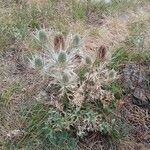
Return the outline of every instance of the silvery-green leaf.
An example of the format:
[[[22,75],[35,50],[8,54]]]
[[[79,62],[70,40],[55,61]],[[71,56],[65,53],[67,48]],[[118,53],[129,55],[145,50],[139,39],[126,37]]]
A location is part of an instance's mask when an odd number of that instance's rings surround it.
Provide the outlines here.
[[[85,59],[86,64],[91,65],[92,63],[91,59],[87,56]]]
[[[69,78],[67,74],[65,73],[62,74],[62,79],[63,83],[68,83],[69,82]]]
[[[65,52],[60,52],[58,56],[58,62],[61,63],[65,63],[67,58],[67,56]]]
[[[77,35],[75,35],[73,41],[72,45],[73,43],[73,47],[77,48],[78,47],[80,46],[80,37]]]
[[[40,69],[43,67],[43,60],[39,57],[40,58],[35,58],[34,62],[35,68]]]
[[[45,31],[41,30],[40,32],[39,30],[38,37],[40,42],[44,43],[48,41],[47,36]]]

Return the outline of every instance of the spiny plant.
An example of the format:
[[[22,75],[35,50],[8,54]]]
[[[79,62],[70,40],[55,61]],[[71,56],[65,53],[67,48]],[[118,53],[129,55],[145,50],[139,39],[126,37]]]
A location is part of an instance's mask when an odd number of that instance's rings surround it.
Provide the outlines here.
[[[107,67],[110,60],[109,54],[104,45],[96,49],[96,52],[91,55],[85,47],[84,44],[84,40],[77,35],[69,34],[66,38],[62,34],[58,34],[53,37],[53,41],[51,43],[50,37],[53,36],[43,30],[39,30],[35,36],[38,42],[42,47],[45,51],[41,54],[35,54],[30,60],[31,67],[37,69],[41,72],[43,76],[49,76],[50,78],[49,84],[43,92],[42,90],[37,98],[39,102],[50,106],[48,113],[48,118],[44,121],[47,128],[54,132],[66,131],[75,131],[78,136],[82,136],[91,131],[100,131],[104,133],[109,133],[114,132],[113,127],[116,122],[108,110],[110,110],[114,99],[113,93],[107,90],[104,87],[109,84],[117,78],[117,73],[113,70],[111,70]]]
[[[32,59],[30,59],[31,68],[32,67],[36,69],[40,69],[42,74],[49,76],[53,79],[50,82],[49,87],[57,85],[58,89],[57,91],[53,91],[54,93],[57,92],[57,100],[62,100],[65,95],[71,103],[81,106],[81,103],[88,100],[92,101],[101,98],[101,102],[104,96],[105,97],[105,101],[108,94],[113,100],[113,96],[102,88],[104,84],[108,84],[108,83],[116,78],[116,71],[107,69],[107,65],[109,61],[106,56],[107,56],[107,51],[104,45],[97,49],[94,59],[90,55],[84,46],[83,41],[78,35],[72,36],[74,35],[70,34],[65,39],[62,34],[59,34],[54,37],[53,44],[49,42],[49,38],[47,34],[43,29],[37,32],[36,38],[45,50],[45,53],[40,55],[33,55]],[[82,83],[81,80],[81,71],[83,71],[83,67],[86,72],[82,73]],[[50,95],[52,101],[54,95]],[[75,97],[78,96],[78,99]],[[80,100],[80,104],[78,103]]]

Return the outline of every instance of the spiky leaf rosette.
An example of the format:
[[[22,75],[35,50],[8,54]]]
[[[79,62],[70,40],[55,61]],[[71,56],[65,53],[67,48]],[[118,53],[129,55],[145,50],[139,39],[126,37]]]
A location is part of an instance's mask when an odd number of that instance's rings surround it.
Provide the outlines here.
[[[46,92],[39,95],[39,99],[43,100],[43,103],[54,107],[48,107],[49,110],[48,127],[49,128],[54,131],[70,130],[70,126],[77,130],[77,135],[81,136],[85,133],[89,131],[102,131],[104,130],[110,132],[109,129],[104,129],[103,120],[108,120],[108,112],[105,116],[105,111],[100,111],[109,107],[111,103],[114,98],[112,93],[104,87],[110,83],[110,79],[115,79],[116,75],[115,71],[111,71],[108,67],[108,63],[106,55],[106,48],[103,46],[99,47],[96,54],[92,55],[90,54],[96,51],[89,52],[83,44],[80,47],[80,38],[77,36],[71,36],[65,39],[65,49],[61,49],[61,37],[58,36],[55,40],[53,39],[51,44],[38,42],[42,45],[43,49],[48,48],[48,50],[40,56],[34,56],[31,62],[34,68],[42,68],[42,65],[44,71],[42,75],[47,76],[49,81],[47,88],[44,91]],[[97,58],[98,65],[94,64]],[[47,39],[43,37],[43,42]],[[67,44],[66,39],[69,39]]]
[[[50,54],[48,55],[44,55],[43,58],[44,61],[37,57],[34,61],[35,63],[34,67],[41,68],[44,64],[44,73],[45,73],[51,77],[54,82],[54,84],[59,85],[60,89],[58,90],[63,94],[59,94],[60,98],[61,96],[63,97],[69,90],[69,95],[70,93],[74,96],[74,92],[78,90],[81,86],[85,88],[84,89],[83,94],[78,94],[78,98],[79,96],[83,98],[85,97],[84,92],[88,91],[87,92],[89,96],[86,99],[92,100],[99,99],[102,94],[102,85],[104,85],[111,81],[110,80],[110,79],[114,79],[116,75],[114,71],[110,72],[111,71],[107,68],[107,64],[106,57],[107,51],[105,46],[102,46],[97,49],[96,57],[94,58],[88,51],[84,49],[84,46],[80,46],[81,40],[79,36],[77,35],[74,36],[70,35],[69,39],[67,36],[68,41],[67,43],[65,39],[66,47],[67,48],[63,50],[60,46],[61,42],[65,42],[62,36],[53,37],[56,38],[52,41],[53,47],[49,48]],[[99,65],[95,65],[95,61],[97,58],[98,64]],[[43,35],[43,40],[45,39],[46,40]],[[47,42],[45,45],[49,45]],[[82,69],[81,71],[81,68],[85,68],[84,70]],[[57,50],[58,47],[58,52]]]

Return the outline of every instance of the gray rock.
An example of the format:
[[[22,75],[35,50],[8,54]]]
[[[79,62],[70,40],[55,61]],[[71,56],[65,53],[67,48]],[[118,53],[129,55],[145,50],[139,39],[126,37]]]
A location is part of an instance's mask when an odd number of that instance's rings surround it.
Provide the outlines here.
[[[126,65],[122,72],[123,81],[123,85],[126,91],[128,91],[133,97],[132,102],[137,105],[145,108],[149,108],[150,104],[150,87],[148,86],[148,82],[147,80],[148,74],[143,66],[134,64],[130,64]]]

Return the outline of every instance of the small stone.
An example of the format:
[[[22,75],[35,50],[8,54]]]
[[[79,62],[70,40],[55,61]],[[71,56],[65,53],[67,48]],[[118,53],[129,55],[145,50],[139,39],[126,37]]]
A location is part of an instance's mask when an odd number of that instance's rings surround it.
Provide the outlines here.
[[[133,102],[133,103],[138,106],[145,108],[147,108],[149,104],[148,99],[147,99],[145,91],[141,88],[138,87],[134,90],[133,95],[133,99],[134,97]]]
[[[137,87],[137,89],[136,87],[133,94],[134,96],[135,97],[144,102],[145,100],[146,102],[147,98],[145,94],[146,94],[144,90],[141,88]]]

